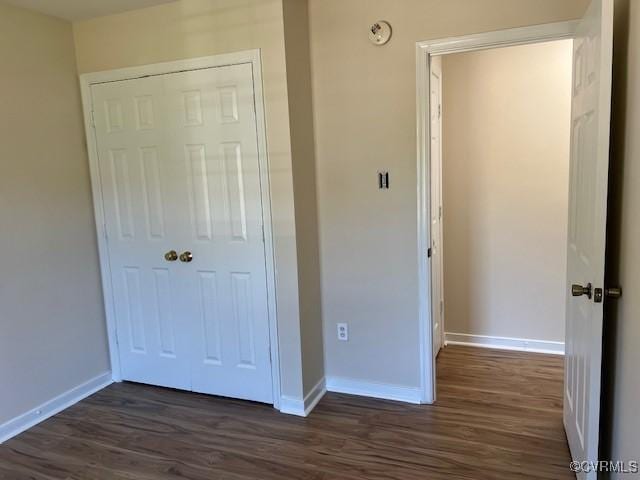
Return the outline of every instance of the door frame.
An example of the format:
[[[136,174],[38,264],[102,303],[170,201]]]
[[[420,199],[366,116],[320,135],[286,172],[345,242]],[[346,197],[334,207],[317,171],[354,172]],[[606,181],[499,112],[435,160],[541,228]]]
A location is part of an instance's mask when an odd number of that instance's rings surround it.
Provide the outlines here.
[[[108,247],[107,242],[104,203],[96,135],[94,125],[94,117],[91,87],[97,84],[136,79],[151,76],[244,64],[251,64],[253,73],[254,101],[256,116],[262,211],[262,224],[264,229],[267,296],[273,397],[273,404],[276,409],[280,408],[281,391],[279,346],[276,301],[276,292],[275,261],[272,220],[269,163],[266,138],[266,128],[261,53],[260,48],[231,53],[90,73],[80,75],[80,83],[92,189],[98,248],[111,367],[111,374],[114,382],[122,381],[121,369],[117,342],[115,312]]]
[[[430,146],[430,73],[431,57],[454,53],[458,53],[504,47],[539,43],[575,38],[578,21],[566,21],[476,34],[423,41],[416,44],[417,169],[417,233],[418,255],[418,280],[419,294],[418,303],[420,346],[420,384],[422,403],[434,403],[436,399],[436,363],[433,356],[433,326],[431,280],[433,274],[427,252],[431,242],[430,219],[431,169]]]

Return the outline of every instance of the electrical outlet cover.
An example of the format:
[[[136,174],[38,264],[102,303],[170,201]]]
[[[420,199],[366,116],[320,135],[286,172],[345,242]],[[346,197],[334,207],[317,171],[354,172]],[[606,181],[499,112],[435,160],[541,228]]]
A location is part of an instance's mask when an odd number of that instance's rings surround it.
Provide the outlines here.
[[[338,323],[337,326],[337,332],[338,340],[343,341],[348,341],[348,325],[345,323]]]

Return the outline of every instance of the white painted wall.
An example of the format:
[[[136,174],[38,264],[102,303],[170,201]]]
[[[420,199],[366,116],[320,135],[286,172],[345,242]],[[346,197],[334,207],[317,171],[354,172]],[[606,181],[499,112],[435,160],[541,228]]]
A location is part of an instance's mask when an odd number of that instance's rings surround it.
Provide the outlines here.
[[[443,56],[443,154],[445,330],[450,333],[564,342],[566,257],[568,205],[572,54],[572,39],[540,44],[494,49]]]
[[[580,18],[589,0],[446,0],[310,0],[312,71],[317,172],[326,374],[331,377],[356,379],[362,381],[413,387],[419,386],[419,355],[416,166],[415,43],[419,41]],[[388,45],[379,48],[369,42],[367,32],[370,25],[381,18],[393,25],[393,37]],[[390,170],[391,190],[377,190],[376,172],[383,169]],[[350,342],[337,341],[336,326],[337,322],[348,322],[350,329]]]
[[[0,437],[2,424],[108,371],[109,367],[91,195],[71,25],[63,21],[0,4],[0,56],[2,63],[0,110],[0,212],[2,264],[0,274]]]

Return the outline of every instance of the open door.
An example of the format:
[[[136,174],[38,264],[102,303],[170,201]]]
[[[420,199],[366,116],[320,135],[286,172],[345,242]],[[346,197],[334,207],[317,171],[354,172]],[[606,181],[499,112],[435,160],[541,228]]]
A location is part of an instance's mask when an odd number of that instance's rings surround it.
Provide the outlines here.
[[[443,344],[444,328],[443,322],[444,310],[443,280],[442,217],[442,113],[442,57],[436,56],[431,58],[430,79],[430,144],[431,200],[430,204],[431,224],[431,300],[433,331],[433,356],[436,358]]]
[[[574,45],[573,72],[569,218],[567,285],[570,292],[567,303],[564,409],[564,422],[572,456],[575,461],[598,461],[601,372],[606,214],[609,156],[613,35],[613,0],[593,0],[585,16],[579,23]],[[578,479],[596,479],[597,473],[578,473]]]

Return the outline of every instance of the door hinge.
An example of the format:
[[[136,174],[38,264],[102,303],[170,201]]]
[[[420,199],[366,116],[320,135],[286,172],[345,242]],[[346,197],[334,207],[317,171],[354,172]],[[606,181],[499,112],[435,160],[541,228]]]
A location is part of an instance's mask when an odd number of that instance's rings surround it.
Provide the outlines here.
[[[428,248],[427,253],[428,258],[431,258],[432,256],[432,248]]]
[[[444,307],[444,303],[441,299],[440,304],[440,315],[444,314],[443,313]]]
[[[439,219],[442,219],[443,211],[443,207],[441,206],[439,206]]]
[[[442,105],[440,103],[438,106],[438,118],[441,118]]]
[[[266,243],[266,238],[264,225],[261,225],[262,237],[263,244],[264,243]]]

